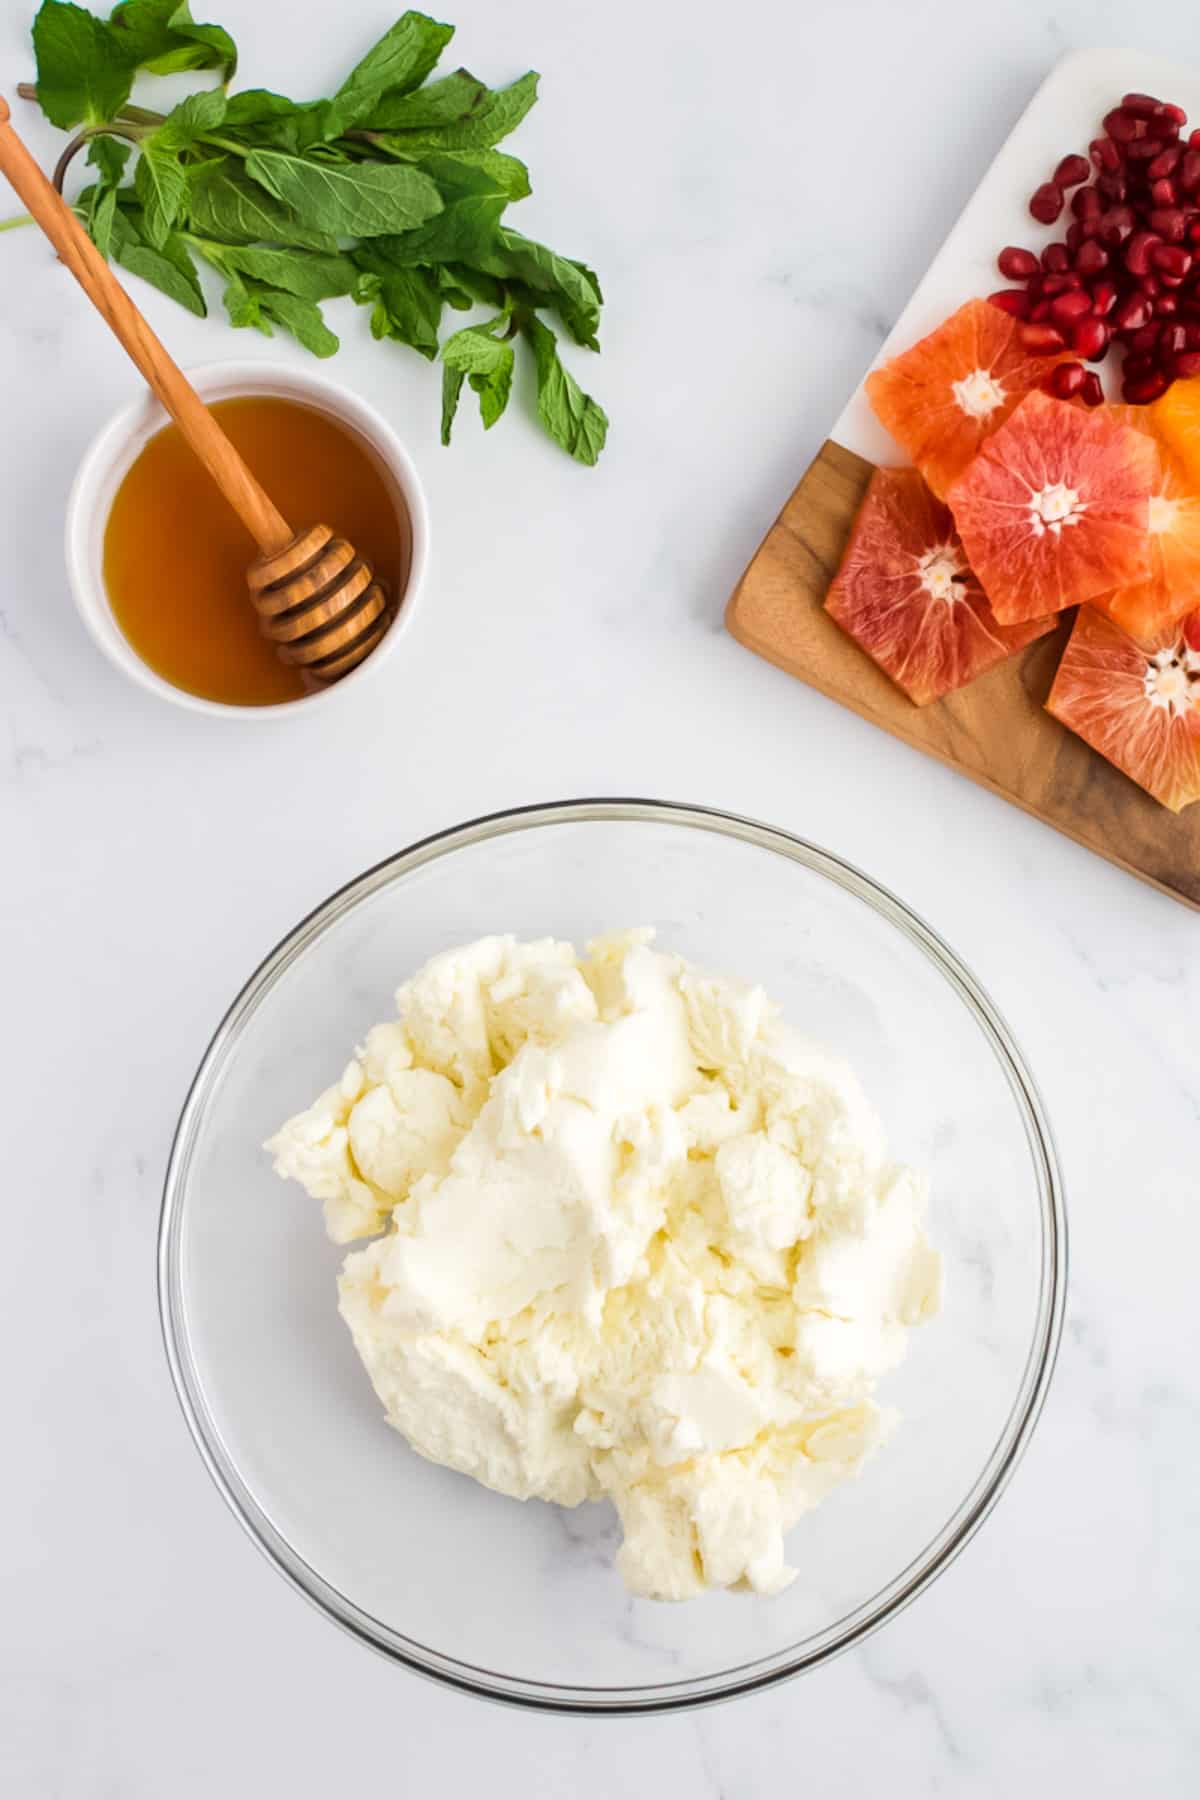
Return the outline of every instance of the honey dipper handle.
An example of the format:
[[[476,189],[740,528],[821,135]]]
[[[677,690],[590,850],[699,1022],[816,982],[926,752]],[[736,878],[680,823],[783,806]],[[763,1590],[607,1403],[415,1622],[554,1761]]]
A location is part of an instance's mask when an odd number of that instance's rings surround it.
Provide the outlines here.
[[[77,218],[40,169],[11,126],[9,108],[0,95],[0,170],[141,372],[153,392],[176,421],[189,444],[266,556],[277,554],[293,541],[295,534],[117,280]]]

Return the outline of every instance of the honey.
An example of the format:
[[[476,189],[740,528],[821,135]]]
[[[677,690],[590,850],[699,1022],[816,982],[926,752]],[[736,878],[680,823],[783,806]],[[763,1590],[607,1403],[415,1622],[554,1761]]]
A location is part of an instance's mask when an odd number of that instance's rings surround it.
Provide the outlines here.
[[[116,621],[134,651],[155,672],[176,687],[211,700],[249,707],[276,705],[309,692],[305,677],[282,661],[261,633],[246,584],[246,568],[259,554],[254,542],[173,424],[150,439],[123,479],[112,505],[104,539],[104,581]],[[411,550],[409,522],[372,449],[349,428],[314,407],[272,396],[250,396],[215,402],[210,409],[282,513],[299,531],[322,521],[355,546],[391,595],[402,600]]]

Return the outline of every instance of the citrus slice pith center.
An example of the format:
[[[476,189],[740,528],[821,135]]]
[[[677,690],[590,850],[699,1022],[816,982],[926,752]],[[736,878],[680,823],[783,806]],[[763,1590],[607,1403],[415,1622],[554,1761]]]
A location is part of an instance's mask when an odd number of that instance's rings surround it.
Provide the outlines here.
[[[1151,706],[1167,712],[1173,718],[1182,718],[1191,706],[1200,709],[1200,655],[1180,644],[1173,649],[1163,649],[1148,658],[1144,679],[1144,687],[1147,700]]]
[[[989,370],[977,367],[966,376],[951,383],[956,404],[971,419],[983,421],[1004,405],[1007,398],[1006,390]]]
[[[966,565],[950,543],[935,546],[921,555],[918,561],[918,575],[922,587],[933,599],[952,604],[965,598],[965,588],[960,578],[967,573]]]
[[[1087,503],[1081,499],[1079,492],[1060,480],[1033,493],[1028,506],[1034,535],[1040,537],[1048,531],[1057,537],[1064,527],[1078,524],[1088,509]]]

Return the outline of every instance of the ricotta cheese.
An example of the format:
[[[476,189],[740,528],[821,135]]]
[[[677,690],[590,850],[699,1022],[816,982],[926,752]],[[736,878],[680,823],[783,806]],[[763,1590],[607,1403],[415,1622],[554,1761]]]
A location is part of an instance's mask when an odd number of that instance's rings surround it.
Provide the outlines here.
[[[903,1357],[909,1329],[938,1311],[942,1268],[922,1229],[926,1184],[914,1170],[888,1162],[881,1126],[847,1065],[786,1027],[762,989],[704,975],[638,930],[604,936],[579,956],[570,944],[495,936],[439,956],[397,991],[398,1019],[375,1027],[338,1082],[270,1139],[276,1169],[323,1203],[328,1234],[339,1243],[372,1238],[344,1259],[339,1306],[389,1421],[419,1453],[505,1494],[566,1504],[610,1497],[625,1530],[618,1568],[632,1592],[682,1600],[715,1586],[778,1592],[797,1574],[785,1561],[784,1535],[800,1516],[856,1471],[893,1424],[874,1402],[875,1383]]]

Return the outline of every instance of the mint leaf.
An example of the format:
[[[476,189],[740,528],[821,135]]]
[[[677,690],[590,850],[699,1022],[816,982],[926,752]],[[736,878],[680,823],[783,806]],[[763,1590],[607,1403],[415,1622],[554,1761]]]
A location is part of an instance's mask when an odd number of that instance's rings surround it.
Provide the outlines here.
[[[499,90],[488,90],[477,106],[464,118],[439,126],[395,134],[399,143],[406,143],[416,151],[483,149],[492,148],[517,128],[536,102],[539,75],[531,71],[507,88]]]
[[[89,142],[86,161],[98,170],[100,188],[116,187],[122,179],[131,151],[131,144],[109,136],[96,136]]]
[[[436,22],[420,12],[407,11],[352,70],[325,110],[322,135],[329,141],[350,129],[361,125],[386,93],[406,94],[417,88],[431,72],[452,37],[454,27]]]
[[[429,151],[409,151],[403,139],[382,135],[376,141],[390,153],[410,162],[436,181],[445,198],[452,194],[500,194],[510,201],[523,199],[531,193],[528,169],[519,159],[495,150]]]
[[[145,212],[145,236],[152,247],[161,248],[186,206],[189,180],[179,155],[222,124],[226,109],[225,95],[218,89],[189,96],[170,113],[163,124],[140,141],[141,156],[135,174],[135,190]]]
[[[233,78],[237,63],[237,49],[231,36],[220,26],[194,23],[186,0],[124,0],[113,12],[109,23],[123,53],[131,65],[158,75],[217,67],[226,83]]]
[[[191,223],[200,235],[248,244],[264,242],[334,252],[338,249],[337,233],[321,230],[302,222],[290,208],[280,203],[223,158],[200,165],[189,173],[189,200]]]
[[[372,306],[370,323],[372,336],[378,340],[391,339],[407,344],[431,361],[438,355],[438,334],[444,302],[440,284],[433,271],[414,269],[367,270],[361,274],[354,290],[355,300]]]
[[[415,129],[446,124],[462,119],[478,107],[488,92],[487,86],[463,68],[450,75],[408,93],[393,89],[383,94],[360,124],[365,128],[376,131]]]
[[[546,247],[508,229],[501,229],[497,252],[480,265],[502,278],[517,278],[543,297],[539,304],[554,306],[571,336],[581,345],[594,350],[600,349],[597,338],[602,299],[597,278],[585,266],[558,255]]]
[[[455,408],[464,376],[479,396],[481,415],[485,429],[490,429],[502,415],[507,405],[511,389],[514,359],[512,344],[495,335],[510,322],[506,313],[486,323],[464,328],[450,337],[442,347],[441,355],[447,370],[459,375],[459,384],[454,395]],[[448,441],[449,425],[454,420],[452,407],[449,424],[444,420],[442,441]]]
[[[303,299],[314,302],[352,293],[360,271],[348,256],[269,248],[264,246],[224,246],[198,241],[199,252],[222,268],[254,279]]]
[[[130,97],[133,72],[110,28],[84,9],[65,0],[45,0],[34,20],[32,32],[37,69],[38,102],[50,122],[65,130],[82,123],[99,125],[112,119]]]
[[[271,336],[275,322],[281,325],[314,354],[323,358],[333,355],[339,347],[339,340],[326,326],[318,306],[314,303],[254,281],[244,281],[235,274],[230,278],[224,294],[224,301],[232,324],[236,327],[251,327]]]
[[[159,250],[144,242],[142,218],[139,210],[118,210],[113,215],[111,245],[112,255],[126,269],[145,280],[197,316],[206,317],[207,308],[195,266],[181,238],[174,233]]]
[[[403,165],[371,163],[330,166],[272,150],[255,150],[246,158],[245,173],[293,211],[304,224],[331,234],[370,237],[403,231],[419,225],[442,210],[442,200],[434,183],[419,171]]]
[[[450,446],[452,427],[465,377],[462,372],[447,365],[443,372],[443,392],[441,426],[441,441],[444,446]]]
[[[529,315],[521,327],[533,347],[537,368],[538,414],[548,433],[575,458],[586,465],[594,466],[606,442],[608,421],[603,409],[582,391],[560,362],[554,333],[535,316]]]
[[[400,266],[432,265],[450,261],[474,263],[486,258],[495,246],[498,224],[507,202],[499,196],[468,196],[450,201],[438,215],[420,228],[398,235],[387,235],[381,239],[381,247],[390,260]]]
[[[97,248],[103,256],[108,257],[110,253],[116,211],[117,199],[116,189],[111,186],[102,190],[89,223],[90,233]]]

